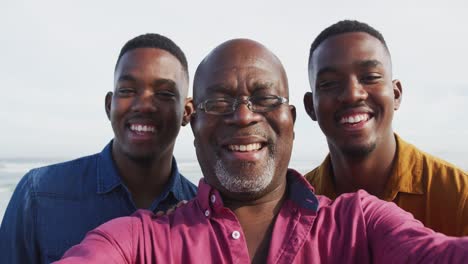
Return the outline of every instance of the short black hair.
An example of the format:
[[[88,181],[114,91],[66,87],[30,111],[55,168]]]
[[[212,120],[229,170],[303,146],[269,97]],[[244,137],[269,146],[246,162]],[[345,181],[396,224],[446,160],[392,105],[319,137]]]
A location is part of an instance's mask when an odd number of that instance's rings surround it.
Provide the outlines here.
[[[312,58],[312,54],[321,43],[330,37],[342,34],[356,32],[361,32],[366,33],[378,39],[382,43],[389,54],[390,53],[384,38],[382,34],[377,30],[366,23],[354,20],[342,20],[328,27],[321,32],[315,39],[311,45],[309,56],[309,64]]]
[[[175,44],[172,40],[166,37],[159,34],[153,33],[149,33],[140,35],[128,41],[122,48],[119,55],[116,63],[115,68],[116,69],[122,56],[127,52],[139,48],[155,48],[164,50],[168,52],[178,59],[181,64],[188,75],[188,65],[186,57],[184,53],[179,46]]]

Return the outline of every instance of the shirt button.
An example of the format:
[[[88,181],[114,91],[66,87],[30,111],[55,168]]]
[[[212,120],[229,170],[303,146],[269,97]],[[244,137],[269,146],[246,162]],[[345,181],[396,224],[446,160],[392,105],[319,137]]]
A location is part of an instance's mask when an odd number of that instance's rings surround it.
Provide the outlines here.
[[[238,231],[234,231],[232,234],[232,238],[236,240],[240,238],[240,232]]]
[[[210,211],[208,210],[205,211],[205,215],[207,218],[210,214]]]
[[[211,203],[215,204],[214,203],[216,202],[216,196],[215,195],[211,195],[210,199]]]

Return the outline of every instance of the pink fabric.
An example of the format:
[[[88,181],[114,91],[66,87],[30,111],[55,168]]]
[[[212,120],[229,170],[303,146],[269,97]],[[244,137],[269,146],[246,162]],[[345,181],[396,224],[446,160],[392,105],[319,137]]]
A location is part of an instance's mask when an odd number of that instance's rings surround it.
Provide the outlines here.
[[[381,201],[363,191],[342,195],[333,202],[326,197],[313,195],[312,188],[299,173],[291,170],[288,173],[289,197],[284,203],[275,223],[267,263],[437,263],[462,263],[468,259],[468,237],[460,238],[447,237],[424,227],[408,213],[402,210],[392,203]],[[172,215],[157,218],[149,211],[139,211],[132,216],[119,218],[106,223],[88,233],[83,242],[67,251],[60,263],[246,263],[250,263],[246,242],[240,225],[232,211],[224,207],[219,193],[208,185],[201,179],[197,198],[177,210]]]

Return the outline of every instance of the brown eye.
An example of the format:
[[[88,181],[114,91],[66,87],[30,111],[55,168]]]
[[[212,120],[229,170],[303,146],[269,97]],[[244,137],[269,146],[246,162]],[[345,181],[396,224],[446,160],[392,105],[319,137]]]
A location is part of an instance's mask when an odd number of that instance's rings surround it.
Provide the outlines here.
[[[172,99],[176,96],[175,93],[168,91],[160,91],[156,93],[156,96],[161,99],[166,100],[168,100]]]
[[[321,90],[329,90],[338,87],[338,81],[320,81],[317,86],[318,89]]]
[[[205,108],[207,112],[220,113],[225,113],[231,111],[233,106],[233,101],[221,98],[220,99],[216,99],[208,100],[205,102]]]
[[[136,90],[134,88],[122,87],[123,88],[119,88],[118,91],[117,90],[119,96],[122,96],[127,97],[125,96],[130,96],[136,93]]]
[[[378,82],[381,78],[382,80],[382,76],[378,74],[368,74],[370,75],[365,75],[361,80],[362,83],[366,83],[370,84]]]

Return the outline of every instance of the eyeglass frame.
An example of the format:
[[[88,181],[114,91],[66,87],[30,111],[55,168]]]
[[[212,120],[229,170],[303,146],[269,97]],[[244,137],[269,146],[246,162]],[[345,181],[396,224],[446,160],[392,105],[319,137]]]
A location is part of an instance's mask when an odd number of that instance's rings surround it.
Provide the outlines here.
[[[208,99],[202,102],[197,105],[196,109],[199,109],[208,114],[215,115],[228,115],[234,113],[240,105],[245,103],[250,111],[256,113],[264,113],[272,111],[283,104],[289,103],[289,99],[285,97],[276,95],[271,95],[257,96],[253,95],[248,97],[244,99],[240,97],[233,98],[231,97],[223,97]],[[254,110],[253,108],[254,104],[252,103],[251,98],[255,98],[258,97],[274,97],[279,100],[279,103],[271,107],[271,109],[261,110]],[[211,101],[218,101],[221,100],[225,100],[232,103],[230,111],[224,113],[216,112],[208,112],[206,109],[206,104]]]

